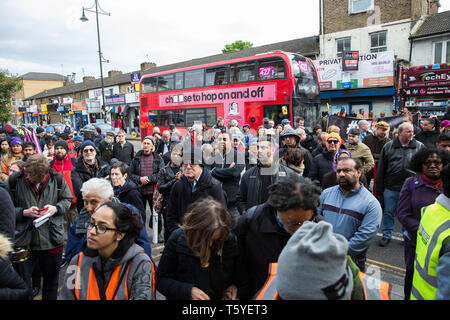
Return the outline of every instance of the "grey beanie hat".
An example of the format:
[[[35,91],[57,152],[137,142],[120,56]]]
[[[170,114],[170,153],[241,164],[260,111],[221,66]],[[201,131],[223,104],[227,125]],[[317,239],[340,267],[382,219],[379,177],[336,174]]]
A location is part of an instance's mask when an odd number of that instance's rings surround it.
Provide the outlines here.
[[[350,298],[353,288],[353,274],[347,263],[348,242],[344,236],[333,232],[331,224],[325,221],[321,221],[317,223],[307,221],[293,234],[279,256],[276,275],[274,280],[279,296],[285,300],[342,300]]]

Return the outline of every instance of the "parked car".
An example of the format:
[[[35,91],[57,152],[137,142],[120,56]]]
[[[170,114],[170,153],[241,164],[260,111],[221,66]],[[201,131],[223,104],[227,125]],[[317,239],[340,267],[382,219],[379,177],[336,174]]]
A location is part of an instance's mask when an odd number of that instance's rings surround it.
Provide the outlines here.
[[[87,125],[80,129],[79,133],[83,138],[85,140],[89,140],[87,139],[93,140],[94,135],[94,131],[96,127],[100,128],[103,135],[104,135],[109,131],[113,131],[116,136],[120,128],[114,128],[111,124],[105,123],[92,123]]]

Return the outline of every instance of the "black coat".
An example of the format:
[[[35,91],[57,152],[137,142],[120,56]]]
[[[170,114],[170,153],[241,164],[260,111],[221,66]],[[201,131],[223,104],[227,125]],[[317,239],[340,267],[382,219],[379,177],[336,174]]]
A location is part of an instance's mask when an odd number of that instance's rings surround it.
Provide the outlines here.
[[[437,142],[439,138],[440,132],[435,130],[431,131],[423,131],[423,130],[414,137],[416,140],[421,142],[428,148],[436,148],[436,142]]]
[[[230,152],[223,157],[219,155],[214,159],[216,160],[211,166],[211,175],[222,183],[222,186],[226,196],[228,209],[236,206],[237,200],[237,194],[239,189],[239,185],[241,174],[245,167],[245,154],[232,149]],[[233,161],[236,164],[230,169],[230,165]]]
[[[290,237],[290,234],[278,225],[275,216],[275,209],[266,203],[264,203],[255,207],[244,215],[240,217],[234,231],[238,239],[239,249],[239,255],[237,277],[236,282],[238,284],[238,299],[251,299],[264,284],[268,276],[269,263],[277,262],[280,254]],[[324,220],[318,214],[314,219],[314,221]]]
[[[261,174],[261,166],[262,165],[258,164],[245,172],[241,179],[239,190],[237,197],[237,207],[240,214],[243,214],[248,209],[253,206],[261,204],[267,201],[267,199],[263,199],[262,193],[262,188],[266,188],[270,185],[274,183],[280,178],[291,176],[296,176],[296,172],[286,166],[279,164],[273,166],[277,166],[273,172],[270,179],[269,183],[267,184],[262,183]]]
[[[16,220],[15,209],[14,204],[10,196],[10,195],[6,189],[6,184],[0,180],[0,234],[2,234],[11,240],[14,240],[15,236]]]
[[[99,158],[97,158],[97,162],[98,166],[96,172],[90,172],[84,165],[83,160],[83,156],[80,156],[77,161],[71,172],[71,177],[73,189],[74,193],[77,198],[77,202],[76,205],[79,213],[84,206],[81,192],[81,188],[84,182],[85,182],[92,178],[105,178],[110,175],[110,165]]]
[[[130,204],[137,208],[140,212],[141,214],[145,216],[145,207],[142,198],[141,194],[138,189],[138,188],[134,182],[128,179],[128,183],[127,183],[119,189],[115,188],[114,189],[115,197],[116,197],[121,201],[119,202]]]
[[[191,300],[191,290],[193,286],[197,287],[203,291],[213,300],[218,300],[222,298],[225,290],[228,286],[235,283],[236,264],[239,253],[236,238],[232,232],[229,237],[225,242],[221,257],[215,251],[211,256],[208,268],[201,268],[200,260],[189,248],[187,244],[185,234],[183,229],[179,228],[172,233],[167,242],[157,268],[156,275],[156,289],[164,295],[167,300]]]
[[[134,145],[129,142],[127,140],[123,146],[119,143],[114,144],[113,148],[113,152],[112,156],[120,161],[125,163],[129,166],[134,156]]]
[[[130,174],[130,178],[138,187],[141,186],[140,178],[141,176],[141,159],[143,152],[141,149],[135,156],[131,162],[129,170]],[[153,152],[153,174],[149,178],[151,184],[156,184],[158,180],[158,176],[159,172],[164,166],[162,158],[155,152]]]
[[[310,135],[307,135],[305,140],[300,143],[302,147],[303,146],[306,150],[307,149],[311,154],[318,145],[318,142],[314,139],[313,135],[309,134]]]
[[[164,168],[160,170],[158,177],[158,190],[164,197],[162,208],[162,213],[165,213],[167,210],[168,200],[173,186],[177,180],[175,179],[175,175],[174,168],[171,167],[171,163],[169,162]],[[178,169],[181,170],[181,168]]]
[[[313,164],[308,176],[311,180],[317,184],[318,184],[322,185],[323,177],[327,172],[333,171],[333,155],[325,148],[322,152],[315,157],[314,156]]]
[[[0,300],[27,300],[31,299],[31,294],[29,288],[13,267],[8,257],[9,253],[5,248],[11,245],[10,241],[6,237],[0,233]]]
[[[167,220],[168,232],[170,233],[179,227],[186,212],[189,205],[200,199],[204,199],[209,196],[218,201],[227,209],[224,193],[222,189],[222,184],[217,180],[213,178],[208,170],[205,167],[198,181],[194,192],[191,191],[190,183],[188,182],[187,178],[183,176],[180,180],[176,181],[173,186],[170,194],[167,212]]]

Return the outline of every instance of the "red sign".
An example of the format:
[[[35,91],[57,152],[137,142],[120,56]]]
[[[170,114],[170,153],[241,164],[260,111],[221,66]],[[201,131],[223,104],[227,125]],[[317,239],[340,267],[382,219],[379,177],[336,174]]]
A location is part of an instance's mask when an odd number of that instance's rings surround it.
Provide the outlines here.
[[[347,71],[358,70],[359,56],[359,52],[357,51],[346,51],[348,52],[343,52],[342,60],[343,58],[342,69],[343,71]]]
[[[449,86],[446,86],[442,87],[437,87],[417,88],[404,88],[402,89],[403,93],[403,95],[408,96],[416,96],[437,95],[445,95],[450,96],[450,88]]]
[[[443,87],[450,86],[450,64],[436,64],[434,65],[427,65],[423,66],[407,67],[403,68],[401,87],[404,89],[411,89],[416,88],[420,90],[422,88],[439,87]]]

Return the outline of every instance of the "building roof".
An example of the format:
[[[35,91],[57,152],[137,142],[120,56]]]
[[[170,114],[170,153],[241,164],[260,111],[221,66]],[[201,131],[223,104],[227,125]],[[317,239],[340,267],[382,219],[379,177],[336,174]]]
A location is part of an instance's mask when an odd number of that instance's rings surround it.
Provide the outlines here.
[[[418,38],[450,32],[450,10],[449,10],[426,17],[425,21],[422,24],[417,30],[410,38],[413,39]]]
[[[129,83],[131,82],[131,74],[139,71],[142,75],[193,66],[227,60],[235,59],[272,51],[282,51],[300,54],[307,57],[313,57],[319,53],[319,36],[312,36],[310,37],[302,38],[286,41],[270,44],[252,48],[234,52],[214,55],[162,66],[156,67],[142,71],[139,70],[110,77],[104,77],[104,87]],[[63,95],[95,89],[101,88],[101,79],[96,79],[81,83],[77,83],[43,91],[27,98],[24,100],[30,100]]]
[[[64,81],[65,79],[66,78],[62,75],[54,73],[31,72],[29,72],[19,77],[25,80],[40,80],[59,81]]]

